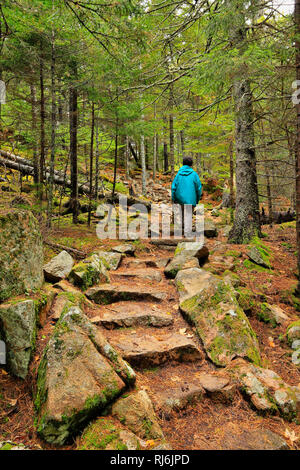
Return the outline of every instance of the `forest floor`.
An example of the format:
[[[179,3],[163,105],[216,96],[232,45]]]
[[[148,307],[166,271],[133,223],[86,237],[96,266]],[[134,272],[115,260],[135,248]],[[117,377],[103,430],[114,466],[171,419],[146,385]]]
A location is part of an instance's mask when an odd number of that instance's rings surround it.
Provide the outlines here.
[[[235,449],[242,445],[243,437],[247,440],[247,431],[251,431],[262,426],[275,432],[285,439],[291,449],[300,449],[300,426],[294,423],[288,422],[277,416],[260,416],[237,390],[234,399],[228,402],[217,398],[204,397],[200,402],[192,403],[184,409],[166,413],[160,409],[160,398],[166,389],[183,388],[196,381],[199,373],[208,372],[214,373],[217,369],[208,359],[181,363],[170,361],[146,368],[137,368],[137,388],[146,390],[153,401],[159,420],[167,441],[176,450],[197,449]],[[274,327],[259,320],[257,314],[257,305],[263,301],[280,306],[290,318],[291,322],[299,318],[291,295],[297,281],[296,274],[296,246],[295,229],[292,223],[263,228],[264,242],[272,254],[271,270],[262,269],[258,270],[249,269],[245,264],[247,247],[227,244],[221,229],[217,238],[206,240],[211,255],[220,254],[233,258],[233,270],[239,277],[243,285],[257,302],[254,306],[250,304],[247,314],[252,327],[258,338],[264,367],[269,368],[278,373],[289,385],[300,385],[300,369],[291,362],[291,350],[285,338],[286,325]],[[33,449],[51,449],[52,447],[39,439],[35,431],[33,402],[32,397],[37,368],[43,350],[56,324],[50,315],[38,333],[37,345],[30,372],[25,381],[11,377],[4,369],[0,369],[0,440],[20,442]],[[141,301],[145,308],[157,309],[173,318],[173,324],[162,328],[146,327],[135,327],[112,330],[100,327],[105,336],[117,347],[125,337],[138,341],[147,334],[161,341],[175,334],[192,339],[199,349],[204,351],[193,328],[183,319],[178,308],[179,301],[174,281],[164,278],[163,267],[154,269],[161,274],[161,281],[156,281],[138,278],[133,284],[142,288],[151,288],[167,294],[166,299],[157,306]],[[66,222],[65,226],[55,227],[47,234],[47,240],[82,250],[86,253],[90,253],[97,248],[106,249],[121,243],[117,240],[101,241],[96,237],[95,226],[88,228],[82,225],[75,227]],[[149,240],[134,242],[136,247],[135,260],[155,260],[173,257],[174,252],[151,244]],[[134,270],[130,265],[132,259],[128,257],[122,263],[121,268],[111,274],[111,283],[132,285],[132,280],[123,280],[122,275]],[[90,318],[103,313],[103,307],[98,306],[85,312]],[[50,247],[45,245],[45,258],[47,262],[56,253]],[[226,212],[221,212],[221,216],[213,219],[219,228],[224,224],[224,213],[226,218]],[[218,204],[207,195],[206,200],[211,207]],[[64,449],[75,449],[78,443],[75,441]],[[204,268],[210,268],[210,259]]]

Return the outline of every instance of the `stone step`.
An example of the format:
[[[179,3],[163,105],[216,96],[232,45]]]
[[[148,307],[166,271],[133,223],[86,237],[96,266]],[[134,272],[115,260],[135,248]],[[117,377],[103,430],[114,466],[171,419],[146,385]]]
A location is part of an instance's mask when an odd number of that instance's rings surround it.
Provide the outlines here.
[[[205,395],[205,391],[202,386],[198,384],[198,385],[192,383],[186,384],[179,385],[175,387],[169,388],[165,391],[158,395],[156,401],[157,407],[161,414],[165,417],[168,412],[172,410],[179,411],[184,409],[188,406],[200,402],[204,399]]]
[[[134,270],[129,270],[121,272],[114,273],[111,277],[113,280],[121,279],[120,278],[125,280],[126,279],[130,280],[131,279],[137,279],[148,280],[152,281],[159,282],[162,280],[162,276],[160,272],[153,269],[138,269]]]
[[[130,302],[122,302],[118,303],[115,303],[112,308],[104,307],[100,310],[98,315],[91,319],[92,323],[103,326],[108,329],[112,329],[120,327],[146,326],[155,327],[165,327],[173,324],[173,320],[172,316],[162,312],[157,305],[148,305]]]
[[[179,244],[177,243],[186,242],[194,242],[195,240],[195,238],[187,238],[181,237],[183,238],[172,238],[162,239],[164,238],[154,239],[150,240],[150,243],[157,246],[157,245],[162,246],[171,246],[175,247]]]
[[[129,268],[159,268],[157,269],[163,268],[167,265],[170,260],[169,256],[168,258],[152,259],[151,258],[147,259],[128,259],[124,262],[124,266],[128,267]]]
[[[106,305],[117,302],[122,301],[132,301],[139,300],[147,301],[160,302],[166,299],[167,295],[166,293],[152,290],[150,288],[140,287],[131,287],[127,285],[120,285],[104,284],[88,289],[85,293],[86,297],[98,304]]]
[[[204,353],[197,348],[193,341],[177,333],[164,333],[161,330],[159,335],[145,335],[143,331],[136,334],[130,335],[126,333],[115,332],[111,335],[109,340],[114,347],[118,350],[123,358],[136,368],[144,368],[156,366],[171,361],[186,362],[204,360]]]
[[[165,376],[165,390],[154,391],[154,400],[158,408],[165,416],[169,411],[174,410],[179,411],[186,408],[190,405],[201,401],[208,396],[211,400],[221,402],[227,404],[233,401],[237,389],[236,385],[230,382],[230,378],[225,375],[217,373],[186,371],[176,371],[175,368],[170,382],[170,377]]]

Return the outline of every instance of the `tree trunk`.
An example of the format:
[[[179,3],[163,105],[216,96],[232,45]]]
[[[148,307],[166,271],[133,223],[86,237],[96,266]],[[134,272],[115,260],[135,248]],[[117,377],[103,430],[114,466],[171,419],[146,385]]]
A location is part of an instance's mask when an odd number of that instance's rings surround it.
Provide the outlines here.
[[[97,202],[98,202],[99,184],[99,124],[97,119],[96,122],[96,150],[95,154],[96,158],[95,167],[95,197]]]
[[[146,167],[145,148],[145,140],[144,135],[141,135],[140,146],[140,154],[142,170],[142,193],[145,197],[147,190],[146,171]]]
[[[48,200],[47,223],[47,227],[51,227],[51,223],[53,207],[53,197],[54,177],[55,155],[56,133],[56,103],[55,80],[55,37],[54,30],[52,27],[51,50],[51,103],[51,147],[50,170],[49,187]]]
[[[167,172],[169,168],[168,154],[168,150],[167,137],[166,138],[167,132],[167,128],[166,121],[167,121],[166,117],[164,117],[163,136],[164,140],[163,141],[163,148],[164,166],[164,171]]]
[[[300,103],[296,104],[297,118],[297,128],[296,151],[296,222],[297,240],[298,262],[298,284],[296,290],[296,295],[300,297]],[[295,42],[296,54],[296,76],[297,80],[300,80],[300,42],[299,38],[300,34],[300,0],[295,0],[295,20],[297,39]]]
[[[78,120],[78,94],[77,90],[76,85],[72,84],[70,90],[69,106],[70,128],[70,162],[71,184],[71,205],[73,212],[73,222],[74,224],[78,223],[78,180],[77,157],[77,142]],[[76,66],[74,72],[74,80],[76,77]]]
[[[91,131],[90,152],[90,176],[89,180],[90,184],[89,199],[88,222],[88,226],[90,226],[91,220],[92,201],[93,185],[93,162],[94,142],[94,136],[95,112],[94,101],[92,104],[92,112],[91,127]]]
[[[169,116],[169,124],[170,142],[170,157],[171,173],[172,179],[174,176],[175,171],[174,158],[174,118],[172,112]]]
[[[129,177],[129,138],[130,137],[126,136],[125,145],[125,175],[127,181]]]
[[[40,58],[40,179],[39,177],[40,183],[40,187],[39,191],[40,197],[41,201],[43,197],[43,185],[45,169],[45,101],[44,78],[44,63],[42,58]]]
[[[37,132],[37,103],[36,90],[35,86],[31,84],[30,88],[31,92],[31,97],[32,119],[32,124],[33,146],[33,156],[34,178],[34,183],[38,186],[40,181],[39,168],[38,155]]]
[[[230,196],[230,208],[233,209],[234,207],[234,169],[233,150],[233,143],[231,140],[229,146],[230,172],[229,184]]]
[[[258,192],[256,168],[256,160],[254,140],[252,92],[247,67],[244,65],[236,74],[233,85],[233,95],[235,110],[236,148],[236,207],[234,224],[228,239],[228,243],[247,244],[255,236],[261,236]],[[246,35],[246,27],[244,19],[241,17],[241,24],[239,29],[235,33],[235,38],[237,46],[242,50]]]
[[[185,143],[184,134],[184,130],[181,130],[180,133],[181,149],[182,160],[185,156]]]
[[[115,192],[116,183],[117,173],[118,155],[118,132],[119,126],[118,121],[118,117],[116,117],[116,122],[115,141],[115,147],[114,166],[114,177],[113,182],[112,197],[114,196]]]

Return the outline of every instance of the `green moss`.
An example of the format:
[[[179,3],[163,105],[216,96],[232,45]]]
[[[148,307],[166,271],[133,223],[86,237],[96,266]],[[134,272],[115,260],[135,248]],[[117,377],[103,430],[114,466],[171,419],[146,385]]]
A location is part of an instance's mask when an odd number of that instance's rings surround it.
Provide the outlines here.
[[[1,450],[11,450],[13,448],[13,444],[9,443],[4,443],[0,449]]]
[[[78,447],[78,450],[105,450],[109,446],[114,450],[128,450],[127,446],[120,438],[120,432],[123,428],[110,418],[99,418],[98,420],[88,426],[84,432],[82,436],[81,441]],[[136,441],[137,449],[139,448],[138,440]]]
[[[260,304],[257,311],[257,316],[259,319],[261,321],[267,324],[270,324],[274,329],[277,325],[277,323],[276,321],[272,316],[270,312],[270,309],[268,304],[263,302],[263,303]]]
[[[239,258],[241,256],[241,252],[234,250],[228,250],[225,254],[225,256],[231,256],[237,258]]]
[[[243,263],[244,267],[246,267],[248,270],[253,271],[262,272],[266,272],[270,273],[271,270],[262,266],[260,266],[256,264],[249,260],[245,260]]]
[[[144,418],[142,424],[143,429],[145,433],[146,438],[147,437],[151,436],[151,432],[153,424],[149,418]]]
[[[219,366],[225,366],[233,357],[245,357],[259,366],[261,361],[258,349],[257,338],[246,316],[239,306],[236,300],[231,286],[221,281],[214,288],[213,292],[208,291],[204,294],[192,297],[183,302],[180,307],[187,320],[196,326],[196,332],[202,341],[205,348],[209,356],[214,363]],[[214,331],[215,337],[211,337],[210,331]],[[228,310],[225,308],[228,304]]]
[[[238,294],[237,298],[239,306],[246,312],[252,311],[257,305],[257,303],[255,300],[254,294],[248,289],[243,287],[239,287],[237,290]]]

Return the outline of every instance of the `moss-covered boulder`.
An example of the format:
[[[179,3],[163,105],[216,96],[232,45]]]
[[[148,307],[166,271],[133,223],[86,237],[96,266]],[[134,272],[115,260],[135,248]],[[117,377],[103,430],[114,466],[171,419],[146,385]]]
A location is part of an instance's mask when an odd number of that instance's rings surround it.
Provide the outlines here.
[[[207,260],[209,255],[209,251],[207,247],[201,243],[195,242],[182,242],[177,245],[174,257],[166,266],[164,272],[166,277],[174,279],[179,271],[183,269],[189,268],[192,261],[195,266],[196,260],[201,264],[202,264]]]
[[[62,314],[53,334],[43,354],[38,371],[35,404],[37,415],[37,432],[46,441],[53,444],[62,445],[73,435],[79,433],[83,426],[97,413],[102,410],[125,390],[127,386],[133,384],[135,380],[135,374],[131,368],[110,345],[95,326],[90,323],[88,319],[77,306],[70,308]]]
[[[143,390],[133,393],[128,396],[120,398],[112,407],[112,414],[118,418],[120,422],[142,439],[164,439],[163,432],[159,424],[151,401],[147,393]]]
[[[86,299],[83,293],[65,292],[60,292],[59,294],[55,293],[50,310],[51,320],[55,321],[59,320],[61,316],[73,306],[81,307]]]
[[[18,451],[20,450],[22,451],[27,450],[31,450],[27,447],[25,447],[25,445],[21,443],[15,443],[11,441],[1,441],[0,444],[0,450],[14,451]]]
[[[1,252],[0,275],[0,302],[5,300],[12,296],[18,295],[41,287],[43,283],[43,250],[42,239],[37,220],[34,217],[30,211],[22,211],[12,210],[0,215],[0,248]]]
[[[99,283],[106,283],[110,282],[109,276],[105,265],[98,255],[94,254],[88,258],[75,265],[69,275],[69,279],[74,285],[78,286],[83,290],[93,286]]]
[[[256,264],[265,268],[270,269],[271,269],[270,258],[271,260],[271,254],[269,249],[262,242],[258,237],[254,237],[251,242],[251,244],[247,253],[248,256],[251,261]]]
[[[235,361],[227,370],[238,383],[241,390],[249,399],[254,407],[261,413],[279,414],[289,421],[295,420],[300,418],[300,388],[296,386],[291,386],[284,382],[282,378],[272,370],[266,369],[241,361]]]
[[[289,318],[279,306],[275,305],[271,305],[265,302],[258,304],[257,313],[257,315],[260,320],[274,327],[278,325],[286,324],[289,320]]]
[[[300,340],[300,320],[297,320],[289,325],[287,329],[287,333],[286,333],[288,341],[291,345],[294,340]]]
[[[116,270],[120,265],[122,260],[122,256],[124,256],[120,253],[114,252],[99,251],[97,254],[104,265],[108,270]]]
[[[133,433],[124,427],[117,419],[110,417],[101,417],[92,423],[84,430],[77,449],[80,450],[143,450],[146,446],[146,442],[142,440]]]
[[[257,338],[245,314],[237,302],[233,288],[222,279],[204,270],[198,269],[181,271],[176,279],[177,287],[179,291],[181,300],[180,309],[189,322],[195,325],[197,334],[201,340],[208,356],[217,366],[227,366],[234,358],[239,357],[245,358],[254,363],[259,365],[261,361]]]
[[[0,337],[5,341],[6,347],[6,358],[9,369],[14,375],[23,379],[26,377],[31,357],[35,346],[36,332],[36,313],[35,302],[32,300],[20,300],[12,303],[0,305]]]

